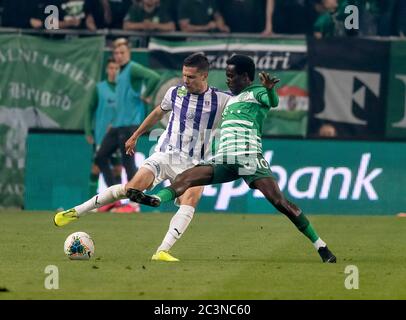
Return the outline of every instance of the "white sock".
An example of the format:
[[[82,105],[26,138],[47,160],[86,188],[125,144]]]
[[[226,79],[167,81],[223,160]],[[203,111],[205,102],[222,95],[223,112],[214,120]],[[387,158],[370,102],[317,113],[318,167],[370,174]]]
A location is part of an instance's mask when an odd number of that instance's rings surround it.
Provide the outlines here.
[[[313,244],[317,251],[320,247],[325,247],[326,245],[326,243],[320,238],[318,238]]]
[[[171,248],[186,230],[189,224],[193,217],[195,211],[194,207],[186,205],[181,205],[177,212],[171,220],[170,224],[169,229],[162,243],[157,251],[169,251]]]
[[[91,212],[91,210],[95,209],[114,202],[118,200],[126,198],[125,186],[120,184],[121,185],[114,185],[108,188],[99,194],[95,196],[89,200],[75,207],[74,208],[79,216],[83,216]]]

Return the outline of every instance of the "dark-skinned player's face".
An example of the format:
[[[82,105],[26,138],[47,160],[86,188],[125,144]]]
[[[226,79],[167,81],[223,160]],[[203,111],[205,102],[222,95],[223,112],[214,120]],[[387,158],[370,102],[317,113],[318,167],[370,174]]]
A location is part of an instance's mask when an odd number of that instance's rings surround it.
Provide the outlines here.
[[[228,87],[233,94],[236,95],[240,93],[243,90],[249,85],[248,77],[246,73],[241,74],[241,75],[237,74],[236,70],[235,69],[235,65],[227,65],[226,70],[226,82]]]

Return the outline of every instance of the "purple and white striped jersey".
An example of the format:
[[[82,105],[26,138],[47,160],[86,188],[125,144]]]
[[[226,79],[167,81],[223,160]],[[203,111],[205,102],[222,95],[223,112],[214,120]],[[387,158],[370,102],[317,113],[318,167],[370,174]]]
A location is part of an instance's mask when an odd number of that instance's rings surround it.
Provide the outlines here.
[[[210,150],[210,136],[213,130],[217,127],[223,111],[229,99],[232,95],[209,86],[207,91],[199,95],[189,93],[184,86],[176,86],[169,89],[161,103],[161,108],[165,111],[172,111],[169,118],[169,122],[165,132],[161,135],[155,150],[157,152],[175,152],[192,158],[197,161],[204,160],[205,156]]]

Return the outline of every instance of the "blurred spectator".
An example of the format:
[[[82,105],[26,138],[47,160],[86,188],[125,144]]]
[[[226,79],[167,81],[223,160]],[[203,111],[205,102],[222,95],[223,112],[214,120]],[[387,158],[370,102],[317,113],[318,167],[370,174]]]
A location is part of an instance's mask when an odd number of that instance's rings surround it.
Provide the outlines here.
[[[320,137],[327,137],[325,138],[337,137],[337,131],[335,127],[332,124],[326,123],[320,126],[322,127],[319,128],[318,135]]]
[[[37,12],[37,1],[33,0],[28,1],[26,0],[3,0],[2,7],[3,5],[2,22],[2,26],[6,27],[23,28],[31,28],[30,22],[30,18]]]
[[[84,0],[67,0],[63,1],[62,0],[61,9],[62,7],[63,22],[62,22],[65,28],[84,28],[85,23]]]
[[[85,4],[84,8],[86,16],[86,26],[89,30],[93,30],[106,28],[117,29],[122,29],[124,17],[125,17],[131,5],[131,0],[85,0]],[[134,0],[134,2],[140,2],[138,1]]]
[[[349,0],[349,4],[354,4],[359,8],[360,20],[360,28],[358,34],[361,36],[388,36],[394,33],[393,26],[395,5],[397,0]],[[405,2],[402,0],[398,2]]]
[[[173,19],[170,15],[170,11],[165,0],[142,0],[141,4],[135,3],[133,4],[124,20],[124,30],[131,30],[154,31],[175,31],[176,27]]]
[[[178,6],[178,19],[180,30],[184,32],[208,32],[212,31],[229,32],[230,30],[228,26],[224,22],[224,20],[218,8],[215,0],[180,0]]]
[[[59,16],[59,29],[74,28],[83,28],[84,24],[84,0],[34,0],[33,3],[37,2],[36,11],[31,17],[30,22],[32,27],[36,29],[43,28],[46,19],[48,15],[45,12],[45,8],[50,5],[56,6],[58,8]]]
[[[346,35],[346,31],[344,23],[346,16],[345,12],[345,8],[348,4],[347,0],[339,1],[339,4],[337,0],[315,0],[315,7],[318,12],[321,12],[321,14],[316,21],[313,28],[314,34],[317,39],[328,37],[340,37]]]
[[[273,18],[273,28],[275,33],[290,34],[308,34],[312,32],[314,22],[317,18],[318,14],[313,10],[313,1],[309,0],[272,0],[275,1],[275,6]]]
[[[275,0],[222,0],[218,2],[220,12],[224,18],[226,25],[229,26],[231,32],[240,33],[257,33],[272,34],[272,17]]]

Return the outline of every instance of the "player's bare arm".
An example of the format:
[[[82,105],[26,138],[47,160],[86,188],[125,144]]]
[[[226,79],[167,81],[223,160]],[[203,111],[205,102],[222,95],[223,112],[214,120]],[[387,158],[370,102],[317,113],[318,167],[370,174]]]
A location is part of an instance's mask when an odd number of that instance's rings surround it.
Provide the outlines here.
[[[151,128],[159,121],[163,118],[163,116],[169,111],[164,111],[159,105],[153,110],[143,122],[140,126],[125,143],[126,154],[132,156],[134,155],[134,148],[136,144],[139,137],[146,132]]]

